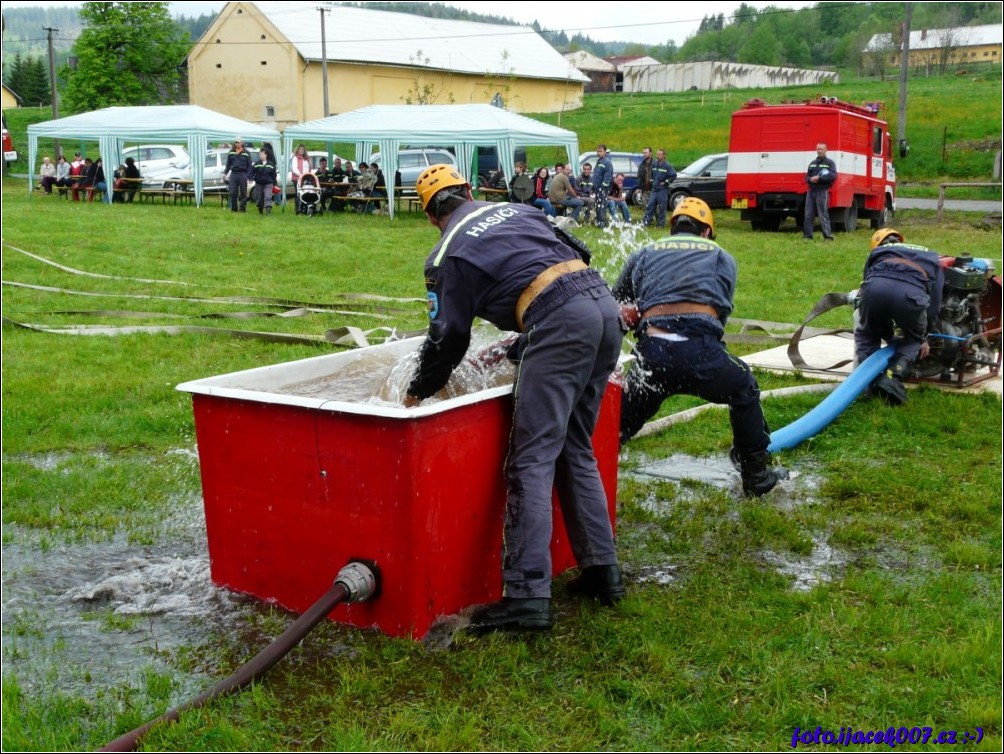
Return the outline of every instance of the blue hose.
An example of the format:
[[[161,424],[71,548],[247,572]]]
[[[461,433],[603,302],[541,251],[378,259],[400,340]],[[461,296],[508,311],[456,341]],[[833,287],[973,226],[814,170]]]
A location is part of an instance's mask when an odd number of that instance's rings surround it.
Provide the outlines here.
[[[813,409],[790,424],[771,433],[768,451],[775,452],[791,448],[820,432],[851,404],[855,398],[869,386],[885,369],[895,350],[893,346],[887,346],[874,353],[862,363],[831,393]]]

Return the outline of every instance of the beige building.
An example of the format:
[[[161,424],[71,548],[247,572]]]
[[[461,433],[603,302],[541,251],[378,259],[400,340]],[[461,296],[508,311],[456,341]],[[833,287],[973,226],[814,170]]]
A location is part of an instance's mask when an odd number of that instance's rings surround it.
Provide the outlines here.
[[[5,83],[2,87],[2,110],[16,108],[21,106],[20,99]]]
[[[194,47],[188,59],[189,102],[239,118],[279,128],[377,104],[485,104],[500,100],[508,110],[519,112],[554,112],[581,107],[584,87],[589,81],[531,28],[434,19],[407,14],[309,2],[229,2]],[[323,59],[327,61],[328,113],[324,111]]]
[[[1004,44],[1004,24],[987,25],[941,29],[911,31],[909,41],[909,66],[936,68],[943,64],[955,66],[982,63],[1001,64]],[[878,34],[873,36],[864,50],[865,57],[882,56],[884,64],[897,67],[901,62],[900,42],[894,39],[892,34]]]

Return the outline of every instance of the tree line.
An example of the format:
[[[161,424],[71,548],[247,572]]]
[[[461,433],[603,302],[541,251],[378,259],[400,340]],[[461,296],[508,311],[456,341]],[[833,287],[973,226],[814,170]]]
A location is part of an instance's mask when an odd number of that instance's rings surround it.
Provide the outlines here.
[[[60,30],[54,38],[59,66],[57,84],[63,111],[70,113],[117,105],[168,104],[186,100],[184,63],[193,43],[215,19],[214,15],[175,19],[170,16],[167,2],[84,2],[80,8],[32,9],[5,9],[5,51],[14,57],[5,59],[4,82],[30,106],[50,101],[47,61],[42,54],[28,52],[46,41],[45,25]],[[791,11],[771,6],[758,9],[744,3],[732,15],[705,15],[697,32],[678,47],[671,39],[661,45],[643,45],[629,42],[601,43],[579,33],[569,37],[563,29],[544,29],[536,21],[531,25],[560,51],[586,50],[600,57],[615,55],[648,55],[662,62],[718,61],[777,66],[850,69],[865,73],[862,51],[874,34],[898,32],[904,16],[904,3],[829,2]],[[941,29],[1003,22],[1001,2],[913,3],[912,29]],[[516,22],[504,17],[475,13],[436,3],[383,2],[348,5],[513,26]],[[70,51],[65,40],[76,32]]]

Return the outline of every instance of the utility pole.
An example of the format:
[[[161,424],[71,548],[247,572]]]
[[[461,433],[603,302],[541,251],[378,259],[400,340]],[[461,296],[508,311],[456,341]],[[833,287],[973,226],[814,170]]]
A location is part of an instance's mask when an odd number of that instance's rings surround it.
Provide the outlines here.
[[[909,44],[911,27],[912,3],[906,1],[902,37],[899,104],[897,134],[900,156],[905,158],[908,151],[906,139],[906,120],[909,61],[910,48]]]
[[[59,118],[58,106],[57,85],[55,73],[53,37],[53,33],[60,30],[48,27],[43,27],[43,30],[47,31],[48,37],[48,56],[50,81],[52,116],[54,120]],[[58,158],[60,151],[59,140],[54,140],[54,156]]]
[[[324,110],[323,117],[327,118],[330,113],[329,106],[328,81],[328,67],[326,51],[325,14],[330,12],[330,8],[320,7],[316,9],[320,11],[321,45],[323,93],[323,106]]]

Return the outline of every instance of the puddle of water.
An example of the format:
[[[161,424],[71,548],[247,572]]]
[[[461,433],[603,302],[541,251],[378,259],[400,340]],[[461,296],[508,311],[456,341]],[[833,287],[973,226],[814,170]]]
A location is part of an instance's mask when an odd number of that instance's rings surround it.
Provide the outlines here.
[[[813,536],[813,549],[806,557],[796,557],[787,553],[779,553],[768,550],[762,553],[765,560],[782,574],[793,579],[792,590],[801,592],[810,591],[819,584],[828,583],[843,570],[848,561],[848,556],[830,545],[820,537]]]
[[[19,684],[29,693],[60,692],[92,698],[102,690],[121,685],[139,686],[149,668],[176,677],[163,655],[180,647],[201,645],[218,625],[234,624],[249,613],[240,596],[215,587],[210,580],[202,501],[196,496],[179,497],[173,513],[162,529],[169,541],[153,546],[132,545],[123,533],[106,542],[39,545],[40,533],[6,525],[2,567],[2,652],[5,674],[17,674]],[[189,675],[176,678],[178,692],[188,695],[205,687],[205,678]]]
[[[643,477],[652,477],[673,482],[680,486],[682,493],[690,492],[690,496],[696,493],[687,486],[696,483],[729,490],[738,496],[742,496],[740,475],[726,455],[717,455],[698,457],[682,454],[674,454],[667,458],[656,460],[644,458],[639,465],[629,473]],[[763,498],[782,510],[792,510],[800,506],[817,502],[815,495],[821,484],[821,478],[807,470],[784,468],[786,475],[770,493]],[[665,512],[665,504],[653,500],[648,510],[655,512]],[[622,461],[628,457],[622,453]]]
[[[639,569],[637,573],[631,576],[631,581],[637,583],[654,583],[660,585],[668,585],[677,582],[681,577],[680,566],[669,564],[646,566]]]

